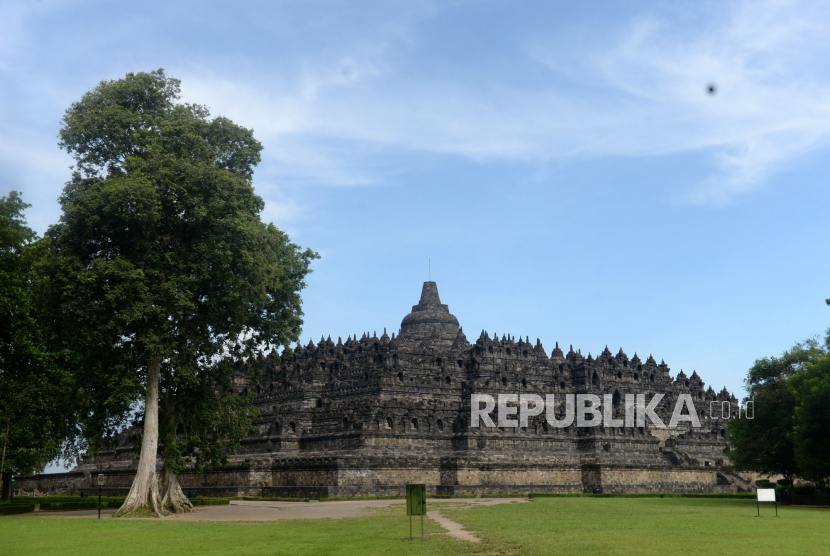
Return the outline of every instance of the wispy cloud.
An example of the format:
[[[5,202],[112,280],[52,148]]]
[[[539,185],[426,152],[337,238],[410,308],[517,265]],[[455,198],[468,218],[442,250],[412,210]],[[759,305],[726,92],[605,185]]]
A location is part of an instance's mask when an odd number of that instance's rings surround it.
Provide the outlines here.
[[[303,49],[295,50],[292,42],[272,56],[229,52],[226,59],[244,58],[246,66],[236,71],[209,58],[183,61],[172,56],[168,69],[183,80],[185,100],[200,103],[253,129],[266,146],[260,175],[276,184],[381,185],[414,160],[409,154],[435,153],[482,161],[502,160],[534,163],[607,157],[646,157],[690,153],[709,156],[709,176],[687,191],[673,192],[679,202],[707,205],[725,205],[766,183],[770,175],[826,143],[830,130],[830,80],[822,70],[830,53],[830,7],[823,3],[774,1],[688,5],[683,8],[644,8],[642,13],[622,22],[606,21],[601,32],[576,19],[554,30],[528,25],[526,20],[478,22],[499,27],[499,45],[465,48],[453,34],[435,34],[435,29],[483,7],[456,3],[380,4],[355,16],[353,11],[316,20]],[[5,10],[14,31],[0,39],[0,48],[19,48],[34,34],[28,23],[34,13],[21,2]],[[0,158],[18,160],[12,135],[1,135]],[[42,76],[35,78],[41,98],[58,83]],[[295,36],[277,16],[273,34]],[[718,88],[715,95],[705,93],[710,82]]]
[[[267,79],[237,81],[193,75],[185,80],[186,93],[243,122],[252,122],[287,177],[337,185],[376,184],[382,177],[371,163],[373,153],[391,150],[445,153],[480,160],[498,159],[540,161],[578,157],[631,156],[639,157],[690,152],[709,153],[712,161],[712,175],[694,188],[676,195],[681,202],[722,205],[761,185],[770,173],[824,142],[830,132],[830,83],[818,69],[830,51],[830,15],[823,4],[772,1],[735,5],[699,15],[700,25],[686,27],[684,21],[649,13],[633,19],[602,41],[563,44],[550,36],[522,36],[519,29],[514,39],[516,61],[541,63],[550,73],[542,84],[527,88],[499,73],[474,79],[435,77],[405,59],[417,55],[417,28],[401,41],[382,34],[367,37],[358,47],[305,65],[297,74],[275,86]],[[713,96],[705,92],[710,82],[718,88]],[[462,60],[447,59],[448,64],[463,64]]]
[[[635,141],[641,141],[643,133],[652,133],[668,153],[707,149],[712,155],[718,171],[680,198],[698,204],[724,204],[764,183],[768,175],[786,163],[823,144],[830,134],[830,82],[820,69],[830,51],[830,13],[825,4],[772,1],[763,3],[743,3],[724,13],[722,22],[702,26],[699,32],[683,29],[679,23],[650,18],[636,20],[613,49],[593,55],[591,62],[607,84],[635,99],[647,112],[648,119],[631,134]],[[709,98],[701,92],[708,82],[716,85],[716,93]]]

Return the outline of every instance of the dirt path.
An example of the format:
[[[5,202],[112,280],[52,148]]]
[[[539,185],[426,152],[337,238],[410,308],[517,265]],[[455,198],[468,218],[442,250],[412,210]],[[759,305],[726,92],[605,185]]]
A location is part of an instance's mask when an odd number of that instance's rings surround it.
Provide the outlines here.
[[[366,500],[319,502],[293,502],[232,500],[229,505],[205,506],[197,506],[194,513],[173,515],[160,519],[189,522],[204,521],[270,521],[290,519],[302,519],[347,518],[364,516],[370,513],[373,509],[391,506],[396,504],[403,505],[405,501],[398,499],[391,500]],[[24,515],[35,517],[64,518],[97,518],[97,510],[87,510],[36,512]],[[115,509],[102,509],[102,519],[112,518]]]
[[[375,509],[405,504],[400,498],[391,500],[362,500],[319,502],[290,502],[233,500],[229,505],[207,506],[198,506],[195,513],[175,515],[160,519],[166,520],[188,522],[207,521],[271,521],[293,519],[353,518],[368,515]],[[467,507],[482,505],[486,506],[525,500],[521,498],[484,498],[480,499],[428,499],[428,506],[450,504],[454,506]],[[61,518],[79,518],[96,519],[98,514],[97,510],[90,510],[35,512],[23,515],[34,517]],[[449,535],[468,540],[473,540],[460,535],[475,536],[463,530],[463,526],[443,517],[438,512],[430,511],[427,515],[447,529]],[[111,519],[115,509],[103,509],[101,519]]]
[[[476,543],[482,540],[470,532],[463,529],[463,525],[446,518],[436,511],[428,511],[426,515],[428,517],[436,522],[447,531],[447,535],[458,539]]]
[[[440,514],[440,510],[431,510],[427,512],[427,517],[433,520],[447,531],[447,535],[458,539],[476,543],[482,540],[472,532],[465,530],[463,525],[447,518]],[[526,498],[482,498],[484,499],[442,500],[440,501],[456,502],[456,501],[465,503],[465,507],[486,506],[516,502],[527,502]]]

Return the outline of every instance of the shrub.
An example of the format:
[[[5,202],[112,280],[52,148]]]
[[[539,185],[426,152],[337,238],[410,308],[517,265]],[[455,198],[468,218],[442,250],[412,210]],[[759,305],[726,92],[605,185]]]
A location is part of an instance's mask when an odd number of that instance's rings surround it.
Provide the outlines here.
[[[805,495],[812,495],[816,493],[817,489],[815,485],[794,485],[794,492],[796,496]]]
[[[319,501],[339,501],[362,500],[384,500],[405,499],[405,495],[391,495],[389,496],[364,496],[342,497],[328,497],[320,498]]]
[[[96,509],[98,506],[98,500],[97,499],[80,499],[72,501],[68,500],[62,501],[40,501],[40,510],[45,511],[72,510],[87,509]],[[102,507],[106,507],[102,502]]]
[[[13,515],[31,512],[35,510],[35,505],[30,503],[26,504],[11,503],[9,504],[0,505],[0,515]]]
[[[579,493],[530,493],[529,498],[560,497],[580,497],[603,498],[654,498],[658,497],[673,498],[713,498],[736,499],[755,499],[756,493],[654,493],[605,493],[601,494]]]
[[[307,502],[310,500],[307,498],[301,498],[279,497],[255,497],[245,496],[236,498],[248,501],[270,501],[293,502]]]
[[[227,498],[214,498],[200,497],[190,498],[190,502],[195,506],[222,505],[228,505],[230,500]]]
[[[74,510],[83,509],[97,509],[98,505],[98,500],[97,496],[84,498],[77,496],[49,496],[35,499],[40,503],[40,509],[46,511]],[[101,497],[101,508],[118,508],[123,504],[125,497]]]
[[[98,505],[98,501],[97,497],[82,498],[77,497],[45,497],[40,499],[40,509],[47,511],[69,510],[92,509],[97,509]],[[195,506],[220,505],[229,504],[229,499],[225,498],[215,498],[197,497],[189,500]],[[126,497],[102,497],[101,504],[101,508],[107,508],[118,509],[124,502]]]

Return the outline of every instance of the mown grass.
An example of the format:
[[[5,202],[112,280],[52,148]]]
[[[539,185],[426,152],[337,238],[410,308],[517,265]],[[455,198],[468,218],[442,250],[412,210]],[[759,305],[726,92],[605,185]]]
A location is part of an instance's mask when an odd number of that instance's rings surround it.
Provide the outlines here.
[[[830,554],[830,509],[779,506],[777,519],[772,505],[761,505],[761,518],[757,518],[755,501],[735,499],[683,498],[597,498],[563,497],[535,499],[527,503],[465,509],[442,509],[443,515],[482,535],[499,539],[505,546],[513,546],[521,554],[589,555],[598,554],[633,554],[642,555],[713,554],[748,555],[777,554]]]
[[[157,520],[77,519],[42,518],[30,513],[28,517],[11,516],[0,518],[0,555],[81,555],[85,556],[108,555],[262,555],[287,554],[310,555],[394,554],[421,555],[446,554],[469,554],[469,543],[434,534],[444,530],[430,520],[425,520],[425,533],[435,535],[428,541],[403,541],[409,533],[409,522],[402,504],[393,508],[381,510],[365,517],[346,519],[290,520],[267,522],[178,522]],[[418,534],[420,521],[414,523]]]
[[[0,517],[0,554],[80,554],[87,555],[206,554],[531,554],[591,555],[596,554],[748,554],[830,554],[830,509],[780,508],[777,520],[771,506],[761,507],[762,518],[755,517],[755,502],[738,500],[673,498],[561,498],[539,498],[528,502],[462,509],[449,501],[433,504],[443,515],[458,522],[483,539],[478,545],[436,534],[444,531],[429,519],[425,521],[429,541],[404,541],[410,530],[403,505],[396,505],[361,518],[262,522],[207,522],[143,521],[41,518],[36,515]]]

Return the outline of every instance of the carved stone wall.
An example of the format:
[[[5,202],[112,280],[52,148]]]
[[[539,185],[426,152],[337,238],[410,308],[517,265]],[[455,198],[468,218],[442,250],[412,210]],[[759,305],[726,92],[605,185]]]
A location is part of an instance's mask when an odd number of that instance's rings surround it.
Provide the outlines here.
[[[484,332],[471,344],[456,319],[440,300],[435,282],[425,282],[420,301],[403,320],[399,334],[348,336],[346,341],[324,338],[279,354],[272,352],[248,363],[232,381],[237,394],[256,393],[257,433],[245,440],[228,468],[205,474],[183,473],[181,483],[202,493],[269,495],[305,492],[317,495],[400,494],[406,482],[426,483],[431,492],[459,493],[536,492],[589,492],[600,486],[605,492],[711,492],[735,490],[743,485],[728,471],[724,421],[709,418],[709,403],[725,404],[735,413],[738,401],[724,389],[718,394],[695,373],[688,377],[681,371],[673,379],[666,364],[605,349],[595,358],[571,347],[565,354],[558,344],[548,356],[540,341]],[[665,395],[655,412],[668,424],[677,396],[689,393],[701,420],[702,429],[612,428],[552,428],[542,415],[531,418],[526,428],[470,428],[470,395],[475,394],[558,394],[557,414],[564,412],[561,394],[586,393],[611,396],[613,416],[623,416],[626,394]],[[107,470],[125,478],[135,466],[136,431],[130,431],[98,459]],[[37,476],[20,484],[69,489],[68,482],[84,483],[97,465],[84,460],[76,469],[84,479]]]

